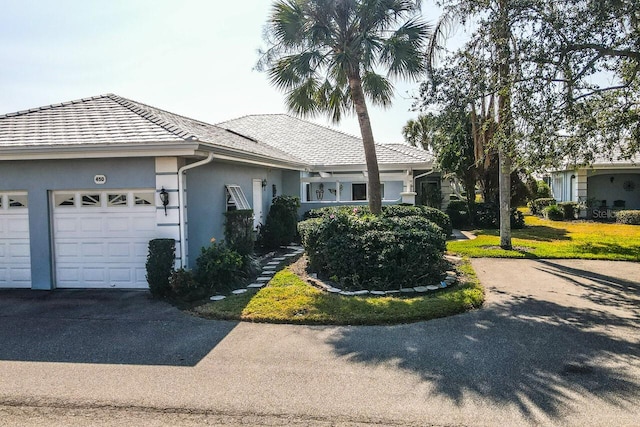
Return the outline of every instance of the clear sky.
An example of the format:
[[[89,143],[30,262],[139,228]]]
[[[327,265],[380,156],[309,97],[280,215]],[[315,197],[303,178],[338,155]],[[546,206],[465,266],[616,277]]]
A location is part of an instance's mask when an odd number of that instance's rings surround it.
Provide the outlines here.
[[[276,113],[286,112],[283,94],[269,85],[265,74],[252,70],[258,58],[257,49],[263,46],[262,31],[270,9],[271,0],[0,0],[0,114],[98,95],[112,93],[176,113],[211,123],[215,123],[249,114]],[[410,95],[418,89],[418,83],[397,83],[393,107],[385,111],[370,107],[375,140],[382,143],[402,142],[401,129],[408,119],[416,117],[417,113],[409,111],[412,103]],[[439,14],[431,2],[425,1],[423,18],[434,24]],[[338,129],[359,136],[356,118],[347,118]],[[318,117],[314,121],[324,125],[330,125],[326,118]]]

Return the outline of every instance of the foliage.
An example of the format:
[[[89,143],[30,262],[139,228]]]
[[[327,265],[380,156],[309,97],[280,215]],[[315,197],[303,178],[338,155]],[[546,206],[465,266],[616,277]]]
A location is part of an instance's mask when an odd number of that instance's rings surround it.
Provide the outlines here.
[[[542,211],[544,218],[554,221],[561,221],[565,218],[564,215],[564,210],[560,208],[557,204],[552,204],[545,207]]]
[[[208,248],[201,248],[201,254],[196,260],[195,279],[202,287],[204,293],[225,291],[243,282],[247,276],[244,268],[245,262],[242,256],[235,251],[227,247],[223,244],[213,242]]]
[[[561,202],[556,205],[562,210],[563,214],[563,218],[566,220],[575,220],[579,212],[579,206],[577,202],[567,201],[569,202]]]
[[[369,180],[369,206],[376,215],[381,211],[381,190],[378,165],[373,135],[367,109],[367,101],[380,106],[389,106],[393,95],[393,87],[388,77],[417,78],[426,70],[424,50],[429,37],[428,26],[419,19],[420,2],[413,0],[396,0],[374,1],[361,0],[339,1],[313,0],[276,0],[264,31],[268,49],[263,53],[257,68],[266,69],[271,83],[286,94],[286,103],[290,111],[302,115],[328,114],[334,122],[339,122],[346,113],[356,112],[360,126]],[[386,70],[386,76],[378,70]]]
[[[305,282],[289,269],[282,270],[275,275],[269,285],[255,294],[246,294],[229,297],[222,301],[207,304],[193,309],[196,314],[205,318],[262,322],[308,324],[364,325],[387,324],[398,324],[433,319],[452,315],[480,307],[484,300],[484,291],[470,265],[467,261],[459,269],[464,272],[464,281],[451,288],[445,289],[429,295],[408,297],[347,297],[323,292]]]
[[[540,180],[536,182],[536,186],[535,193],[533,196],[534,200],[536,199],[547,198],[551,198],[553,197],[552,192],[550,186],[544,181]]]
[[[447,250],[460,255],[474,257],[486,257],[560,259],[594,259],[640,261],[640,227],[633,225],[579,221],[565,222],[556,222],[543,219],[536,216],[525,215],[526,228],[519,230],[515,230],[513,235],[514,249],[510,251],[501,250],[499,246],[499,239],[495,230],[478,230],[476,239],[463,241],[448,241]]]
[[[441,228],[432,222],[419,216],[394,217],[359,216],[339,211],[327,217],[312,218],[299,224],[300,234],[312,267],[323,277],[335,277],[343,288],[353,290],[372,288],[383,290],[414,286],[418,283],[427,284],[439,282],[445,267],[443,256],[446,237]]]
[[[616,213],[616,222],[622,224],[636,225],[640,225],[640,210],[621,210]]]
[[[174,267],[175,257],[175,239],[154,239],[149,242],[148,249],[148,253],[146,263],[146,277],[151,294],[155,297],[165,297],[169,295],[171,290],[169,280]]]
[[[193,301],[207,296],[208,288],[197,282],[192,271],[181,268],[172,272],[169,280],[172,296],[183,301]]]
[[[529,202],[528,207],[532,215],[542,215],[545,208],[551,205],[554,205],[558,202],[553,198],[540,198]]]
[[[447,236],[451,235],[452,229],[451,221],[446,213],[438,209],[426,206],[385,205],[382,209],[381,217],[397,217],[418,216],[431,221],[440,227]],[[319,218],[327,218],[333,215],[342,214],[349,214],[360,217],[366,217],[372,215],[367,206],[346,206],[320,208],[307,211],[304,215],[304,219]]]
[[[453,227],[458,229],[466,226],[471,225],[470,217],[469,212],[470,212],[468,204],[466,201],[458,200],[452,200],[449,204],[446,209],[446,213],[449,217],[451,221]]]
[[[242,255],[248,255],[253,253],[254,247],[253,214],[253,210],[234,210],[225,212],[225,230],[224,228],[225,241],[228,246]]]
[[[299,198],[290,196],[277,196],[272,200],[272,204],[267,217],[265,225],[261,228],[259,240],[260,245],[265,249],[270,250],[279,248],[280,246],[289,244],[295,240],[297,235],[298,209],[300,206]]]

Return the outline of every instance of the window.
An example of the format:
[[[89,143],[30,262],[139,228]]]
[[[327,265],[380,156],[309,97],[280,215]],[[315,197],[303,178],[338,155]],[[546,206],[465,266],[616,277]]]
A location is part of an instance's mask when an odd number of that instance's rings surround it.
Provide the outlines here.
[[[227,197],[227,210],[247,210],[251,208],[240,186],[236,185],[226,185]]]
[[[124,194],[108,194],[107,198],[108,206],[111,207],[122,207],[122,206],[126,207],[127,205],[127,195],[126,193]]]
[[[353,183],[352,186],[352,200],[355,201],[362,201],[367,200],[367,185],[364,183]]]
[[[73,194],[56,194],[54,195],[55,201],[55,206],[58,207],[63,207],[68,206],[72,207],[75,206],[75,195]]]
[[[28,195],[25,194],[21,195],[9,195],[8,200],[8,207],[11,208],[23,207],[27,207],[27,196]]]
[[[154,203],[154,193],[148,192],[150,193],[134,193],[134,205],[141,206],[153,205]]]
[[[101,205],[101,195],[99,194],[84,194],[82,195],[81,196],[81,204],[82,206],[93,207],[100,207]]]

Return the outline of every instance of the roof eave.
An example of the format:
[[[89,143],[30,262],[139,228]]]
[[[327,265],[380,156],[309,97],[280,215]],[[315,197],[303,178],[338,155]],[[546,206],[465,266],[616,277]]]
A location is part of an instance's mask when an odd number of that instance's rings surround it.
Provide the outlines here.
[[[433,162],[427,161],[428,162],[410,163],[378,163],[379,171],[400,170],[398,169],[406,170],[433,169]],[[309,167],[309,171],[313,172],[328,171],[334,171],[338,172],[343,171],[366,171],[367,167],[366,164],[351,164],[347,165],[341,164],[343,165],[313,165]]]

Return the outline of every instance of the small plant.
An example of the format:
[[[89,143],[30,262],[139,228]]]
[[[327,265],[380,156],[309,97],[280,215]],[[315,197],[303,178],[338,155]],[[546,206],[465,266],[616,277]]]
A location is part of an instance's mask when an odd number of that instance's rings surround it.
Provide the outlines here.
[[[162,298],[170,295],[171,289],[169,279],[173,271],[175,259],[175,241],[172,239],[154,239],[149,242],[147,259],[146,264],[146,277],[152,296]]]
[[[543,211],[543,216],[547,219],[554,221],[560,221],[564,219],[564,211],[556,204],[545,207]]]
[[[550,186],[544,181],[541,180],[537,182],[534,201],[535,199],[548,198],[552,198],[552,192]]]
[[[640,225],[640,210],[622,210],[617,212],[616,217],[616,222],[623,224],[636,225]]]
[[[207,292],[227,290],[243,282],[247,276],[244,269],[245,265],[243,257],[235,251],[222,244],[213,242],[208,248],[202,248],[200,256],[196,260],[195,279],[203,288]]]
[[[527,204],[532,215],[536,215],[541,216],[543,215],[543,210],[548,206],[557,204],[555,198],[540,198],[532,201]]]
[[[289,244],[295,240],[297,236],[298,208],[300,207],[299,198],[288,196],[278,196],[273,199],[265,224],[260,231],[259,241],[261,246],[265,249],[269,250],[276,249],[283,245]]]
[[[192,272],[182,268],[173,272],[169,280],[171,290],[174,296],[183,301],[191,301],[206,297],[206,289],[196,281]]]
[[[229,248],[233,249],[243,256],[253,253],[254,247],[253,214],[253,210],[234,210],[225,213],[225,230],[224,228],[225,241]]]
[[[574,220],[577,216],[579,211],[579,206],[577,202],[559,202],[558,207],[563,210],[563,215],[564,219],[570,220]]]

